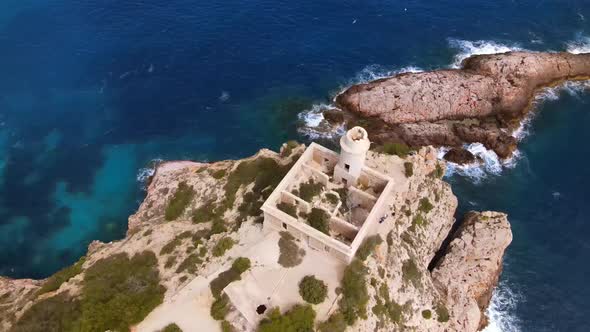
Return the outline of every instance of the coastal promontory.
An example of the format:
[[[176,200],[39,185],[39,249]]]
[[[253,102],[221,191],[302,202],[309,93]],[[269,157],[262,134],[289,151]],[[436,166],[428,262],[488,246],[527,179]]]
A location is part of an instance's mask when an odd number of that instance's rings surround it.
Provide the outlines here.
[[[384,199],[385,215],[376,221],[382,235],[367,237],[349,263],[327,255],[323,247],[309,247],[303,238],[264,228],[260,207],[303,153],[305,147],[290,141],[277,153],[266,149],[249,158],[208,163],[181,161],[160,163],[147,189],[146,197],[136,213],[129,218],[129,228],[125,239],[108,243],[95,241],[89,247],[87,255],[74,264],[43,280],[17,280],[0,278],[0,331],[7,331],[315,331],[326,332],[392,330],[432,331],[477,331],[487,323],[485,312],[501,271],[503,255],[512,238],[507,215],[495,212],[471,212],[456,219],[457,199],[443,178],[445,163],[436,159],[436,150],[430,147],[396,155],[368,151],[366,166],[390,178],[394,188]],[[308,201],[342,208],[343,214],[355,209],[326,188],[310,181],[289,190]],[[307,219],[312,227],[320,229],[326,220],[316,208],[305,214],[285,204],[278,207],[290,215]],[[374,192],[370,185],[359,183],[348,189],[369,200]]]
[[[326,119],[340,118],[352,123],[361,122],[370,129],[374,142],[399,142],[414,146],[429,145],[459,147],[463,144],[480,142],[503,158],[509,158],[516,148],[517,141],[511,134],[518,126],[529,110],[535,94],[542,88],[557,85],[565,81],[576,80],[586,80],[590,78],[590,54],[527,52],[510,52],[490,55],[473,55],[462,62],[460,69],[450,69],[411,73],[404,73],[366,83],[351,86],[335,97],[335,104],[345,113],[337,117],[332,113]]]

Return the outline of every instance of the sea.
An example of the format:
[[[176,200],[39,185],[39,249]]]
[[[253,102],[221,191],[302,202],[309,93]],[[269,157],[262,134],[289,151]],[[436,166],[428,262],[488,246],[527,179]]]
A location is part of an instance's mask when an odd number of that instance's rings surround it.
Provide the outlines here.
[[[278,149],[282,142],[293,138],[305,143],[332,140],[339,133],[320,131],[320,107],[331,104],[334,96],[347,86],[402,72],[458,67],[462,59],[474,54],[500,53],[512,50],[590,52],[590,2],[581,0],[435,0],[293,1],[83,0],[3,0],[0,4],[0,275],[18,278],[43,278],[81,258],[91,240],[111,241],[124,238],[128,216],[136,210],[145,195],[144,185],[158,160],[188,159],[202,161],[243,158],[262,148]],[[535,101],[535,109],[515,134],[521,142],[516,157],[503,162],[478,143],[466,147],[486,161],[482,166],[462,167],[450,164],[446,177],[460,201],[457,217],[470,210],[496,210],[508,213],[515,237],[505,256],[503,272],[488,312],[492,322],[486,331],[589,331],[590,258],[590,95],[586,83],[572,83],[540,92]]]

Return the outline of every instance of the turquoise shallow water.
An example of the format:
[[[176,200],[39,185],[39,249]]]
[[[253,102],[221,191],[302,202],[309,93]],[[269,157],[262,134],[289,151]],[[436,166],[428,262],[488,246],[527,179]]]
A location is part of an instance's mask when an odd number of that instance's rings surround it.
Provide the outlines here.
[[[311,138],[298,130],[305,121],[314,122],[313,105],[327,104],[342,87],[410,67],[417,69],[449,67],[468,54],[501,52],[513,49],[546,50],[588,50],[590,7],[585,1],[405,1],[318,1],[311,3],[283,1],[220,1],[198,2],[182,0],[129,2],[114,1],[10,0],[0,3],[0,213],[0,275],[42,278],[79,259],[92,239],[108,241],[124,237],[128,217],[143,199],[141,176],[147,174],[153,159],[215,160],[248,156],[263,147],[278,148],[283,141],[294,138],[307,142]],[[508,211],[516,239],[507,254],[501,288],[494,301],[494,321],[503,331],[586,331],[590,289],[583,281],[587,274],[588,192],[588,94],[579,88],[576,93],[561,92],[558,99],[545,97],[520,148],[521,156],[513,167],[488,167],[490,171],[468,171],[472,176],[453,175],[448,177],[461,201],[461,213],[472,208]]]

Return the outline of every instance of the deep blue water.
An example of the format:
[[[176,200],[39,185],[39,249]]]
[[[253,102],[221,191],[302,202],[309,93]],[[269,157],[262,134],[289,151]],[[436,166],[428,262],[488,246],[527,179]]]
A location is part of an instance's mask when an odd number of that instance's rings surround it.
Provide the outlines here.
[[[136,209],[144,194],[136,175],[155,158],[211,160],[245,157],[264,147],[276,148],[286,139],[308,140],[297,132],[299,113],[321,103],[329,103],[335,92],[350,83],[409,66],[425,69],[451,66],[457,55],[519,47],[532,50],[564,50],[573,42],[584,43],[590,34],[590,3],[583,1],[312,1],[214,1],[158,0],[128,1],[3,0],[0,9],[0,275],[42,278],[78,259],[92,239],[108,241],[123,237],[128,216]],[[461,201],[461,209],[491,209],[509,212],[515,240],[508,251],[500,294],[514,301],[500,312],[512,320],[509,325],[523,331],[588,331],[590,288],[585,281],[590,272],[586,259],[590,249],[588,216],[590,131],[589,94],[581,92],[574,95],[562,92],[560,99],[541,103],[530,134],[523,142],[517,166],[475,184],[472,178],[453,176],[449,178]]]

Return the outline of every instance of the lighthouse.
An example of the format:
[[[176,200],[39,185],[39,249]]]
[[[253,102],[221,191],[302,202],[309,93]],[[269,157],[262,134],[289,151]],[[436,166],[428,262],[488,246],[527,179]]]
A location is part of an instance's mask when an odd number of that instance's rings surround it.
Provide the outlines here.
[[[361,127],[357,126],[345,132],[347,133],[341,137],[340,141],[341,151],[339,160],[334,170],[334,177],[337,182],[340,182],[347,186],[356,184],[359,177],[364,166],[366,155],[370,147],[370,143],[367,131]]]

